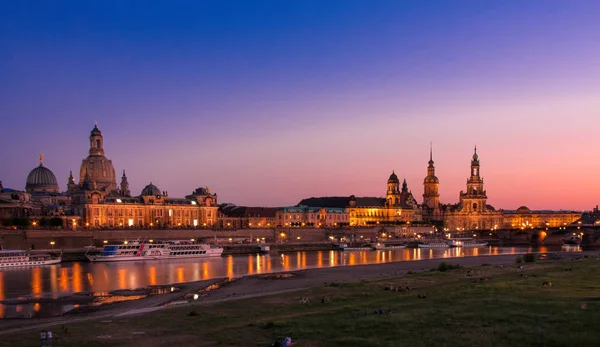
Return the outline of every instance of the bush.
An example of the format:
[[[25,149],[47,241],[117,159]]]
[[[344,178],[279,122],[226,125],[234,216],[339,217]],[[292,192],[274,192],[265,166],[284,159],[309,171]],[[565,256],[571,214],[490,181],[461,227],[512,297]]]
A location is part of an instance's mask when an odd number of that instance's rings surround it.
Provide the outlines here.
[[[536,254],[532,253],[527,253],[523,258],[524,262],[535,262],[536,260]]]
[[[447,264],[446,262],[441,262],[443,263],[440,263],[437,269],[438,271],[443,272],[450,270],[459,269],[461,268],[461,266],[456,264],[456,265]]]

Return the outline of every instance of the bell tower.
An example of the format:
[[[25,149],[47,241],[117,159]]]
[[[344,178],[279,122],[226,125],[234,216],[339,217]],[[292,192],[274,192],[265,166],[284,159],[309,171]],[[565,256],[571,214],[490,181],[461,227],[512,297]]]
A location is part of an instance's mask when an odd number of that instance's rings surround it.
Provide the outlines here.
[[[130,197],[131,195],[129,188],[128,180],[124,169],[120,185],[120,192],[122,196],[126,197]]]
[[[96,122],[95,125],[92,131],[91,131],[89,139],[90,139],[90,144],[89,155],[92,156],[103,156],[104,154],[103,143],[103,137],[101,132],[98,128]]]
[[[76,186],[74,178],[72,174],[72,172],[71,170],[68,179],[67,186],[67,190],[70,194],[74,190]]]
[[[433,211],[439,210],[439,179],[435,175],[435,169],[434,162],[432,158],[432,147],[430,144],[430,159],[428,163],[427,174],[424,180],[424,185],[423,204]]]
[[[387,182],[386,205],[387,206],[391,207],[400,205],[400,183],[398,178],[394,171],[389,178]]]
[[[463,210],[469,212],[485,212],[487,208],[487,196],[483,186],[483,180],[480,175],[480,165],[476,147],[475,147],[473,156],[471,162],[471,174],[467,182],[467,192],[461,192],[460,199]]]

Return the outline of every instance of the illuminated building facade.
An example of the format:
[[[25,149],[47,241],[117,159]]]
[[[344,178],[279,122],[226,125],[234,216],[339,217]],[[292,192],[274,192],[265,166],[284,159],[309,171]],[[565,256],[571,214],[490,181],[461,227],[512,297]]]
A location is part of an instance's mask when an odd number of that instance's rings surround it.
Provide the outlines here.
[[[385,198],[373,197],[356,197],[353,195],[349,197],[324,197],[304,199],[297,206],[301,207],[304,206],[314,208],[332,208],[345,209],[348,216],[348,226],[372,226],[380,224],[400,224],[422,220],[422,211],[411,191],[408,190],[408,186],[406,180],[404,180],[400,189],[400,182],[394,171],[388,178]]]
[[[432,147],[430,147],[430,159],[428,163],[427,174],[424,180],[424,186],[423,203],[422,207],[423,211],[423,219],[430,222],[442,220],[442,215],[440,205],[439,184],[439,180],[435,174],[435,169],[432,152]]]
[[[299,205],[301,206],[286,207],[280,208],[277,213],[277,225],[283,227],[326,227],[347,226],[349,221],[349,216],[348,212],[345,208],[327,207],[310,207]]]
[[[483,179],[480,174],[480,166],[479,159],[476,148],[471,161],[471,173],[467,183],[467,190],[459,193],[459,203],[455,205],[449,205],[443,206],[443,215],[444,227],[450,231],[483,230],[489,230],[502,228],[503,222],[503,218],[502,211],[496,211],[492,206],[487,204],[487,194],[484,188],[484,184]]]
[[[105,157],[103,145],[103,135],[96,125],[90,133],[90,141],[89,156],[82,161],[80,172],[80,183],[76,184],[71,172],[68,180],[67,191],[71,198],[71,208],[74,214],[82,218],[81,222],[87,227],[105,227],[109,228],[130,227],[142,228],[153,227],[213,227],[217,221],[217,195],[210,192],[208,188],[200,187],[184,198],[170,198],[167,191],[162,191],[155,185],[150,183],[142,190],[139,196],[131,196],[128,179],[124,170],[118,187],[115,178],[115,171],[111,161]]]
[[[521,230],[537,228],[557,228],[566,227],[582,218],[582,212],[572,211],[548,211],[550,210],[533,211],[525,206],[521,206],[516,210],[503,210],[504,222],[503,229],[523,229]]]
[[[226,229],[251,228],[271,228],[277,226],[277,214],[280,208],[262,207],[255,207],[239,206],[232,204],[223,204],[219,209],[218,227]]]

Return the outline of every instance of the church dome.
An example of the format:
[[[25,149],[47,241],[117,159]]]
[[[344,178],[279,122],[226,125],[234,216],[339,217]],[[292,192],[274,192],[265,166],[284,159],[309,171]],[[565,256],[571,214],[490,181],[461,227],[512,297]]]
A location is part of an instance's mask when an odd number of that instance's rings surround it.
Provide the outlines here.
[[[524,206],[522,206],[517,209],[518,214],[519,213],[531,213],[531,211],[528,207]]]
[[[59,188],[56,177],[53,172],[49,169],[45,167],[40,162],[40,165],[32,170],[29,174],[27,178],[26,185],[26,192],[46,192],[57,193],[59,192]]]
[[[151,183],[149,185],[145,186],[141,193],[142,196],[156,196],[161,195],[161,191],[158,189],[159,188]]]
[[[395,173],[394,171],[390,176],[388,180],[388,183],[399,183],[399,180],[396,174]]]
[[[87,175],[92,183],[96,185],[97,189],[110,192],[116,189],[116,176],[112,161],[106,158],[104,154],[103,141],[103,136],[96,124],[90,133],[89,143],[90,145],[88,157],[82,161],[80,172],[80,184],[83,183],[83,179]]]
[[[116,185],[115,170],[111,161],[104,156],[95,156],[91,155],[82,161],[80,172],[80,177],[85,177],[86,172],[91,182],[95,182],[98,188],[102,189],[106,188],[115,189]]]

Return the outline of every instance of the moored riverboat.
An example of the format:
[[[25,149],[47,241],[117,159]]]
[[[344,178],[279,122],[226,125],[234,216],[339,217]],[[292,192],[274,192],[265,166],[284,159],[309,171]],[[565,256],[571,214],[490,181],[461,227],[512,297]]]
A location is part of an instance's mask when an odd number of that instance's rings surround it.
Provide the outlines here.
[[[448,248],[449,246],[446,242],[442,241],[429,241],[425,242],[421,242],[418,244],[418,248]]]
[[[567,237],[563,238],[563,244],[566,245],[573,245],[577,246],[581,244],[582,240],[581,235],[579,235],[575,233],[572,234]]]
[[[89,260],[93,262],[137,261],[151,260],[170,259],[197,258],[218,257],[222,255],[223,251],[223,247],[200,243],[194,243],[182,241],[166,241],[168,242],[146,243],[133,242],[116,245],[105,245],[99,254],[93,255],[85,255]]]
[[[472,247],[483,247],[487,245],[487,241],[481,241],[470,238],[454,238],[452,239],[448,239],[447,242],[448,246],[453,247],[465,247],[463,248]]]
[[[0,268],[16,267],[37,266],[49,265],[56,264],[61,262],[61,257],[54,257],[48,254],[31,254],[25,251],[19,250],[0,250]]]

